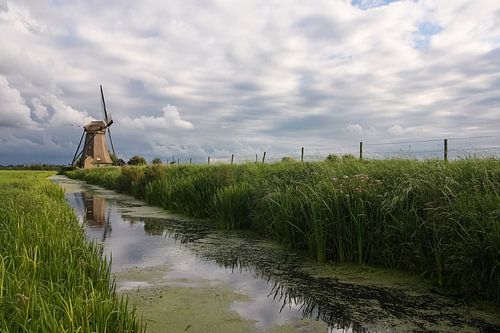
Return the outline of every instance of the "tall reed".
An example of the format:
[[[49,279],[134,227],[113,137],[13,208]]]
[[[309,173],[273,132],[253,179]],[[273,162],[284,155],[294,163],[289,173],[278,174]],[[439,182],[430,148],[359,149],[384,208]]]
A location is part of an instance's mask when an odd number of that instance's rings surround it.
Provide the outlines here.
[[[287,163],[201,166],[166,166],[146,169],[136,182],[138,190],[129,185],[119,189],[132,194],[137,190],[148,202],[176,211],[212,219],[223,229],[247,227],[294,248],[306,249],[319,261],[349,262],[375,264],[417,272],[435,281],[440,288],[500,301],[500,170],[500,161],[495,159],[473,159],[450,162],[436,161],[395,160],[361,161],[350,158],[314,163],[285,162]],[[69,172],[69,175],[112,188],[119,188],[120,178],[129,171],[99,170]],[[104,181],[99,180],[101,173]]]
[[[0,171],[0,331],[5,332],[140,332],[141,328],[135,317],[135,311],[128,309],[127,299],[116,297],[114,284],[110,279],[110,267],[108,261],[101,256],[101,247],[86,241],[83,231],[73,211],[66,203],[62,189],[45,178],[52,173],[42,172]]]

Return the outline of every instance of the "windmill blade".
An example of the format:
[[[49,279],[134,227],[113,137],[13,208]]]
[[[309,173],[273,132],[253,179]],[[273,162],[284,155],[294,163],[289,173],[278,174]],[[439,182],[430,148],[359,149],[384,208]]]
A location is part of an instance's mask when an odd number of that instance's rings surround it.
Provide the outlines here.
[[[96,132],[92,134],[89,140],[84,146],[82,149],[75,158],[74,160],[76,161],[77,160],[82,156],[83,156],[84,151],[93,143],[94,139],[95,135],[96,137],[97,132]],[[85,131],[84,132],[85,134]],[[83,135],[82,136],[83,138]],[[78,150],[77,151],[78,153]]]
[[[112,117],[108,116],[106,105],[103,92],[102,85],[100,85],[101,101],[102,108],[105,122],[107,127],[109,127],[113,122]]]
[[[73,166],[77,157],[78,152],[80,148],[81,144],[85,134],[85,129],[82,133],[79,143],[72,160],[71,165],[72,166]]]
[[[108,129],[108,134],[112,150],[113,154],[115,156],[116,160],[117,158],[114,147],[111,135],[110,129],[108,126],[107,131]]]

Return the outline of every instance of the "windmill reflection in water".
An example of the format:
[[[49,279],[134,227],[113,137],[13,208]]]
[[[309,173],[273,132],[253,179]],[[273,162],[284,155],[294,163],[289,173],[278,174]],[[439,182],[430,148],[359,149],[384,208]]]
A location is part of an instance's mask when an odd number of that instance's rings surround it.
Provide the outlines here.
[[[103,229],[102,241],[103,243],[112,231],[110,220],[111,209],[106,209],[107,207],[105,198],[100,196],[95,196],[92,194],[85,192],[81,192],[85,211],[85,223],[90,227],[96,229]]]

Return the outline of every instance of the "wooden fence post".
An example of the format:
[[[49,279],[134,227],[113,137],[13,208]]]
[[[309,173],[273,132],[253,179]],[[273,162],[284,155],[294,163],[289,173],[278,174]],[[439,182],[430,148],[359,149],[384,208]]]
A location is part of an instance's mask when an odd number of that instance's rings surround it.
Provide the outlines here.
[[[232,154],[231,157],[231,165],[233,165],[234,158],[234,154]]]
[[[444,160],[445,162],[448,161],[448,139],[444,139]]]
[[[262,159],[262,163],[265,163],[266,152],[264,152],[263,155]]]
[[[360,142],[359,145],[359,159],[363,159],[363,142]]]
[[[190,164],[192,164],[192,158],[190,156],[189,163]]]
[[[301,150],[301,162],[304,162],[304,147],[302,147]]]
[[[210,165],[210,156],[208,156],[208,165]]]
[[[180,159],[178,157],[177,161],[177,164],[180,164]]]
[[[257,164],[258,162],[258,154],[255,155],[256,157],[255,163]]]

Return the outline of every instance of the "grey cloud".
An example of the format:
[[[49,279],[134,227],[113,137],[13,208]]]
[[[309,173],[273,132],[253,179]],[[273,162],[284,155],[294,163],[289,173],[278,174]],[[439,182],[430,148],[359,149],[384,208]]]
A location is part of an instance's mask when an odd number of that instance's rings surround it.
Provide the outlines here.
[[[316,115],[310,116],[297,118],[283,121],[278,125],[272,128],[270,132],[271,134],[276,132],[280,133],[284,132],[301,133],[299,132],[317,131],[323,129],[331,124],[332,120],[331,116],[323,116]]]
[[[5,12],[9,10],[8,5],[6,0],[1,0],[0,3],[0,12],[5,11]]]
[[[258,92],[260,89],[259,85],[249,82],[237,82],[232,85],[232,89],[236,91],[237,92],[246,93],[244,92],[251,93]]]
[[[336,24],[336,22],[326,15],[314,15],[308,16],[298,21],[295,25],[295,33],[303,34],[310,39],[323,39],[335,42],[346,37],[347,33],[340,24]]]
[[[0,134],[0,163],[38,158],[42,161],[65,162],[70,159],[81,133],[72,124],[101,116],[98,85],[103,83],[107,103],[115,121],[112,130],[115,145],[120,155],[126,158],[136,154],[164,158],[172,154],[195,157],[201,161],[209,154],[223,155],[232,152],[250,155],[265,148],[269,154],[296,150],[299,145],[315,146],[327,142],[336,148],[353,143],[361,133],[374,141],[409,136],[438,137],[454,131],[469,135],[495,132],[492,119],[498,114],[499,63],[498,48],[498,7],[485,0],[478,0],[463,8],[458,4],[435,2],[428,6],[421,2],[407,1],[370,10],[361,10],[384,4],[379,1],[357,1],[354,6],[344,1],[305,2],[276,6],[266,2],[242,3],[185,1],[166,5],[160,0],[109,2],[95,10],[96,2],[1,1],[0,18],[0,74],[18,94],[13,105],[1,120],[4,126]],[[434,22],[444,29],[432,38],[425,49],[416,49],[412,39],[420,24],[427,21]],[[447,19],[450,14],[467,22],[468,32]],[[177,111],[164,112],[169,105]]]

